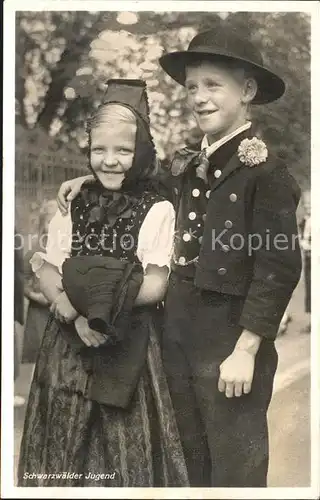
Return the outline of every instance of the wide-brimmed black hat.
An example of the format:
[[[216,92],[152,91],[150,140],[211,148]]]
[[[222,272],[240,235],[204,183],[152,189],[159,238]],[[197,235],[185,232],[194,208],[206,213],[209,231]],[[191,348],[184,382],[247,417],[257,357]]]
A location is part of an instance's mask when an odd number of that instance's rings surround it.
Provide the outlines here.
[[[176,81],[181,85],[185,85],[185,70],[188,65],[195,62],[205,60],[213,61],[222,60],[230,60],[242,62],[243,67],[249,69],[257,82],[258,88],[257,93],[252,103],[257,104],[262,104],[271,102],[281,97],[285,90],[285,83],[279,76],[265,66],[261,54],[254,44],[247,40],[239,37],[232,31],[227,32],[227,29],[223,31],[210,30],[197,34],[191,41],[187,50],[170,53],[163,55],[159,60],[161,67]]]

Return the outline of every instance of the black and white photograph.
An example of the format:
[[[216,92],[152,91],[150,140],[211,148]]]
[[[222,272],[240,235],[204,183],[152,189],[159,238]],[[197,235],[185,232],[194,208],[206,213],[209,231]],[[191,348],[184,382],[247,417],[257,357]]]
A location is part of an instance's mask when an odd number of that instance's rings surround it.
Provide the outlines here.
[[[319,112],[319,44],[320,8],[319,2],[181,2],[33,1],[25,3],[12,0],[4,5],[3,219],[2,302],[2,393],[1,498],[319,498],[320,419],[319,414],[319,315],[315,284],[320,278],[318,236],[316,213],[319,208],[319,132],[314,116]]]

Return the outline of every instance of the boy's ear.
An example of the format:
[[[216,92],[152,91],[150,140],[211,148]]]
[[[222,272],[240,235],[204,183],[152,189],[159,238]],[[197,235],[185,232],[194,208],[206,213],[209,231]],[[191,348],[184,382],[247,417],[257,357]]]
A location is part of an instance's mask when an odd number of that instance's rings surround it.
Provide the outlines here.
[[[254,78],[250,77],[251,78],[246,78],[244,83],[243,92],[242,102],[245,104],[250,104],[254,98],[257,92],[258,88],[256,80]]]

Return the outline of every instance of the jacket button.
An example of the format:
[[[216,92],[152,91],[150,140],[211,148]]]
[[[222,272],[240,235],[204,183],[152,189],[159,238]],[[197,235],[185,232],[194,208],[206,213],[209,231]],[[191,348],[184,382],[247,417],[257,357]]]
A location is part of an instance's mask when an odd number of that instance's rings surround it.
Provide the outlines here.
[[[225,222],[225,228],[230,229],[234,226],[233,225],[232,221],[228,220],[226,221]]]
[[[219,178],[220,177],[222,173],[221,170],[215,170],[214,173],[215,178]]]
[[[227,271],[226,268],[222,268],[224,267],[218,269],[218,274],[221,275],[225,275]]]
[[[228,245],[222,245],[222,247],[221,247],[224,252],[229,252],[230,248],[230,246]]]
[[[174,192],[177,196],[178,192],[178,188],[175,187],[174,190]]]
[[[237,200],[237,195],[235,193],[231,193],[229,197],[231,202],[236,202]]]
[[[207,190],[206,194],[206,198],[209,199],[211,191],[212,190]]]

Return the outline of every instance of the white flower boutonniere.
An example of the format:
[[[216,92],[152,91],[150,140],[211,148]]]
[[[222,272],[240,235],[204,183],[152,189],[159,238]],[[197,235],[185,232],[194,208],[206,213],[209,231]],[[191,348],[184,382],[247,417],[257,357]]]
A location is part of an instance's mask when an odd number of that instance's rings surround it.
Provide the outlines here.
[[[238,148],[238,156],[241,162],[248,166],[252,167],[257,165],[266,161],[268,156],[268,150],[265,143],[261,140],[254,136],[252,139],[245,138],[240,144]]]

